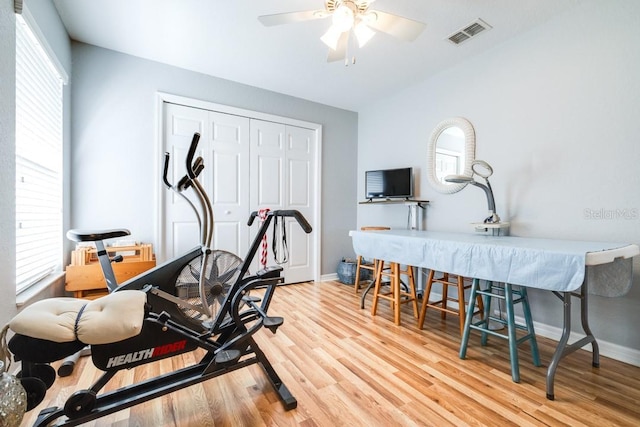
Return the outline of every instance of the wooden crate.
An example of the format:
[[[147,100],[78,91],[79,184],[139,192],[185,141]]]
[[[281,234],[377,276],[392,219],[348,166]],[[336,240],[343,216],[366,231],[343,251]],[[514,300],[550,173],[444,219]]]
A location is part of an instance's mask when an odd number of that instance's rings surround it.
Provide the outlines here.
[[[69,292],[73,292],[75,298],[95,298],[108,293],[105,280],[97,256],[97,250],[93,247],[79,247],[71,253],[71,264],[66,267],[66,276],[65,289]],[[143,244],[131,246],[107,247],[110,256],[112,257],[119,253],[124,253],[122,262],[112,264],[117,283],[122,283],[155,266],[156,262],[151,244]]]

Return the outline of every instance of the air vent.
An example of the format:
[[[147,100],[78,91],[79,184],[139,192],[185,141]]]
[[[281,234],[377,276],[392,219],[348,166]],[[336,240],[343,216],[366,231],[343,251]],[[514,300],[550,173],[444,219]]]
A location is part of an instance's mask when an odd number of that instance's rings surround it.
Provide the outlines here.
[[[462,29],[454,33],[448,37],[448,40],[457,45],[483,32],[492,28],[489,24],[478,18],[477,20],[467,25]]]

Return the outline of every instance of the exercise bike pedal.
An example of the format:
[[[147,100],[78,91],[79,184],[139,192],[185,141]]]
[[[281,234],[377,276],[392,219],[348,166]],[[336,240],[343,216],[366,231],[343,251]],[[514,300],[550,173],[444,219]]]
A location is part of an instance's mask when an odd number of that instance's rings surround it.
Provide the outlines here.
[[[47,387],[43,380],[39,378],[35,377],[24,377],[19,379],[21,384],[25,391],[27,404],[26,405],[26,411],[30,411],[43,401],[46,395]]]
[[[264,317],[263,324],[266,328],[268,328],[271,332],[275,334],[278,327],[282,325],[284,321],[284,318],[275,316],[274,317],[266,316],[268,317]]]
[[[251,302],[255,303],[261,301],[261,298],[257,297],[258,296],[247,295],[242,298],[242,300],[245,302]]]
[[[216,355],[214,360],[217,365],[226,365],[235,363],[239,360],[241,356],[241,351],[234,349],[224,350],[220,352]]]

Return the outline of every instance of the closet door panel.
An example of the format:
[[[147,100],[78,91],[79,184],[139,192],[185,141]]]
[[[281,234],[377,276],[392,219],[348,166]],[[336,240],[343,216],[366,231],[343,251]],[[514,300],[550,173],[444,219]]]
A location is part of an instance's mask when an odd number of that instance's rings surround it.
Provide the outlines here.
[[[250,122],[248,118],[216,112],[209,112],[210,136],[210,162],[211,168],[207,175],[211,177],[209,195],[212,199],[215,223],[214,230],[213,248],[229,251],[241,257],[245,256],[249,246],[249,232],[246,222],[248,218],[250,185],[249,180],[249,160]]]
[[[292,126],[286,126],[286,132],[287,190],[287,200],[286,209],[294,209],[300,211],[313,225],[314,219],[313,201],[316,190],[314,176],[316,134],[313,130]],[[287,265],[286,278],[289,283],[313,280],[313,263],[315,259],[312,242],[312,235],[304,232],[292,218],[288,223],[289,259]]]
[[[284,182],[285,176],[284,172],[285,134],[285,128],[282,124],[258,120],[251,120],[251,142],[250,155],[251,183],[252,193],[250,198],[252,211],[264,208],[274,209],[282,209],[285,203],[284,194]]]
[[[171,184],[176,184],[186,173],[185,158],[194,133],[198,132],[206,140],[208,131],[207,122],[208,112],[178,105],[165,103],[163,108],[164,122],[162,151],[170,154],[170,163],[168,177]],[[161,232],[161,239],[158,246],[154,248],[157,257],[160,262],[186,252],[199,244],[200,236],[197,218],[189,204],[184,199],[174,192],[163,188],[160,194],[164,220]],[[196,156],[205,156],[205,152],[200,144]]]

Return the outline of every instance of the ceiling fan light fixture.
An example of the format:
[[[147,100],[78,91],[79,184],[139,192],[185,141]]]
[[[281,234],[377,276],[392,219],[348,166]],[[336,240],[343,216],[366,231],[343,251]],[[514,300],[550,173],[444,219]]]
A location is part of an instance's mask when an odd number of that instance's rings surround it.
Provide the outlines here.
[[[365,22],[361,21],[355,25],[354,30],[355,35],[358,42],[358,46],[361,48],[365,46],[368,41],[375,35],[375,31],[368,27]]]
[[[355,18],[354,10],[348,5],[343,3],[339,5],[333,13],[332,18],[333,26],[337,28],[340,32],[344,32],[349,30],[353,27]]]
[[[333,24],[324,35],[319,39],[332,50],[336,50],[339,39],[343,32],[336,28]]]

